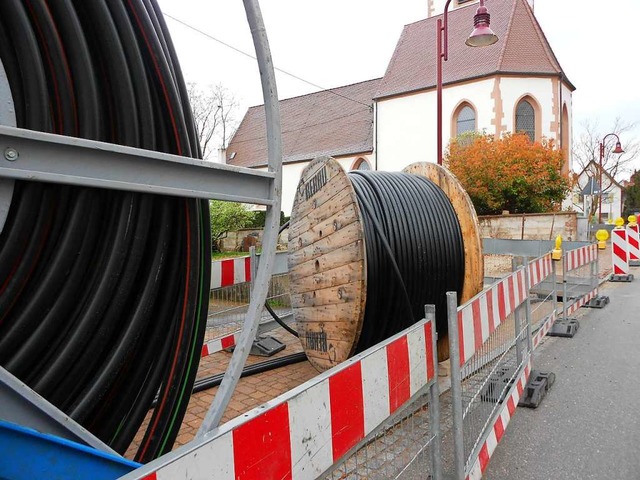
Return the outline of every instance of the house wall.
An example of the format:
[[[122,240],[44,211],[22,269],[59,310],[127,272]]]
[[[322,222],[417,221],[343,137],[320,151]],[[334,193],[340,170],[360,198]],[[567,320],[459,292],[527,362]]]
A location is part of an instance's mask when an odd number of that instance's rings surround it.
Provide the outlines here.
[[[537,139],[544,137],[553,138],[559,146],[561,114],[560,91],[562,87],[562,105],[566,103],[571,124],[571,92],[555,78],[517,77],[498,76],[446,87],[443,91],[443,143],[445,151],[452,135],[454,126],[453,115],[459,105],[464,101],[469,102],[476,110],[477,131],[498,135],[513,131],[515,124],[515,106],[525,96],[531,96],[537,105]],[[377,111],[376,136],[376,150],[378,169],[392,171],[400,170],[410,163],[421,161],[436,162],[437,119],[436,114],[436,90],[429,91],[379,100],[376,105]]]
[[[283,175],[282,204],[281,209],[286,216],[290,216],[299,180],[303,170],[311,162],[298,162],[300,163],[286,164],[283,167]],[[371,154],[366,155],[359,155],[335,158],[346,171],[352,170],[358,159],[362,158],[368,161],[372,169],[374,169],[374,165]],[[267,167],[257,169],[265,171]]]
[[[610,219],[614,221],[622,215],[622,190],[618,185],[614,183],[605,175],[603,181],[605,193],[602,203],[602,216],[605,223]],[[589,175],[596,175],[597,182],[597,168],[590,166],[591,168],[582,172],[578,178],[578,180],[569,196],[563,204],[563,209],[571,209],[585,216],[590,212],[585,211],[585,200],[583,196],[581,199],[581,192],[589,182]],[[593,217],[594,219],[599,217],[597,205]],[[587,197],[587,209],[589,203]]]

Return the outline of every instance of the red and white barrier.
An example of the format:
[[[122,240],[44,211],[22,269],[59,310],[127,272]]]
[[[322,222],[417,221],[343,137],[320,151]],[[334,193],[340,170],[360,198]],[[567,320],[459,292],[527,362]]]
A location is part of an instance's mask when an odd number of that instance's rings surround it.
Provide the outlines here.
[[[144,466],[125,477],[129,479],[160,480],[182,478],[198,479],[213,478],[222,480],[278,478],[299,479],[315,479],[328,469],[425,386],[436,381],[435,332],[434,322],[423,320],[401,333],[252,411],[227,423],[206,437],[204,442],[196,446],[188,444],[173,452]]]
[[[212,262],[211,271],[211,289],[219,288],[247,282],[251,281],[251,257],[244,257],[214,261]]]
[[[466,480],[480,480],[482,477],[496,448],[502,437],[515,411],[519,401],[523,393],[531,371],[531,363],[529,362],[516,382],[510,393],[506,402],[503,402],[503,407],[489,431],[489,435],[481,447],[479,454],[473,465]]]
[[[614,228],[612,231],[612,252],[613,274],[616,275],[625,275],[629,274],[629,260],[628,251],[627,230],[624,228]]]
[[[554,267],[552,258],[550,253],[549,253],[529,263],[528,267],[529,277],[529,284],[530,288],[535,287],[551,274]]]
[[[637,264],[640,260],[640,238],[639,227],[637,223],[632,224],[628,224],[627,227],[628,247],[629,261],[630,265]]]
[[[215,338],[204,343],[202,349],[201,353],[201,357],[205,357],[212,354],[223,350],[230,347],[235,346],[238,340],[241,333],[241,329],[237,331],[220,337]]]
[[[583,296],[569,306],[566,313],[568,315],[572,314],[577,310],[589,302],[599,294],[597,288]]]
[[[541,341],[551,329],[555,322],[557,318],[556,312],[554,310],[544,323],[538,330],[532,339],[532,344],[534,351]]]
[[[501,323],[526,299],[528,294],[525,282],[526,269],[521,269],[497,283],[489,289],[482,292],[458,310],[458,329],[460,360],[460,365],[466,363],[483,344]]]
[[[565,255],[566,269],[567,272],[574,270],[597,260],[597,245],[593,244],[567,251]]]

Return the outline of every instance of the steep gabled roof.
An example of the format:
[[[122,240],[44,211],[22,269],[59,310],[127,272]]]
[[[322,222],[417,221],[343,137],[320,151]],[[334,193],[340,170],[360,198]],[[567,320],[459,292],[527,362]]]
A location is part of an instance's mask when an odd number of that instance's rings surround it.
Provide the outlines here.
[[[586,174],[592,173],[595,175],[599,174],[600,166],[594,160],[590,160],[578,175],[578,178],[582,176],[586,171]],[[620,188],[624,189],[623,185],[616,180],[604,167],[603,170],[603,175],[607,177],[610,181],[610,183],[614,184]]]
[[[443,68],[443,84],[453,83],[499,73],[538,75],[561,75],[563,71],[526,0],[490,0],[486,2],[491,14],[491,27],[499,39],[495,45],[481,48],[468,47],[464,43],[471,31],[477,3],[451,11],[448,18],[449,37],[449,57]],[[382,98],[432,88],[436,86],[436,42],[437,20],[443,16],[439,15],[405,26],[376,96]]]
[[[381,79],[367,81],[301,96],[280,101],[283,144],[283,162],[287,163],[311,159],[323,155],[337,156],[369,152],[373,151],[373,136],[372,127],[373,121],[372,100]],[[267,164],[267,151],[265,114],[264,105],[250,107],[227,149],[227,164],[248,167],[259,167]]]

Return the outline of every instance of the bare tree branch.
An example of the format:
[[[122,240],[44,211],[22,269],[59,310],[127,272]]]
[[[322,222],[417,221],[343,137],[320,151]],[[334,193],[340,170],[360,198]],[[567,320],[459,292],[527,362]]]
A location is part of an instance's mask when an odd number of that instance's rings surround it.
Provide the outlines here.
[[[237,127],[236,114],[239,104],[232,93],[221,84],[211,85],[205,89],[194,83],[188,83],[188,93],[194,118],[197,133],[205,161],[210,158],[217,148],[225,148]]]
[[[635,138],[625,134],[634,130],[638,124],[634,122],[626,122],[618,117],[611,127],[605,128],[601,127],[597,120],[587,120],[581,124],[581,132],[577,141],[574,141],[572,153],[574,161],[578,168],[576,172],[576,184],[581,191],[586,187],[592,177],[600,185],[600,144],[608,133],[616,133],[619,137],[624,150],[624,154],[613,154],[616,144],[616,137],[609,137],[605,143],[602,165],[603,171],[601,190],[602,194],[607,194],[613,185],[613,180],[620,181],[623,174],[631,172],[630,164],[640,155],[640,142]],[[590,201],[589,211],[591,217],[598,211],[599,195],[592,195]],[[588,173],[581,181],[578,176],[585,168]]]

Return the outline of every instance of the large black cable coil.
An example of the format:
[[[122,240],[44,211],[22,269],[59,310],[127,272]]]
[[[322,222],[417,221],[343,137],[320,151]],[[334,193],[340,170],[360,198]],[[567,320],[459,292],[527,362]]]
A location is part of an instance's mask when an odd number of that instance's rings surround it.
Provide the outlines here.
[[[145,462],[170,450],[178,432],[195,379],[206,324],[210,262],[209,214],[207,201],[22,181],[17,182],[6,222],[0,237],[0,363],[119,452],[124,452],[139,429],[157,392],[158,401],[135,459]],[[165,22],[155,0],[1,0],[0,5],[0,56],[10,84],[18,127],[114,143],[193,157],[201,157],[183,79]]]
[[[460,296],[464,283],[464,246],[461,228],[455,211],[447,195],[435,184],[427,178],[406,173],[363,171],[353,171],[348,174],[356,194],[363,221],[366,256],[366,302],[363,325],[355,352],[360,352],[394,335],[424,317],[424,304],[434,304],[436,308],[436,322],[438,332],[447,333],[446,292],[455,290]]]

